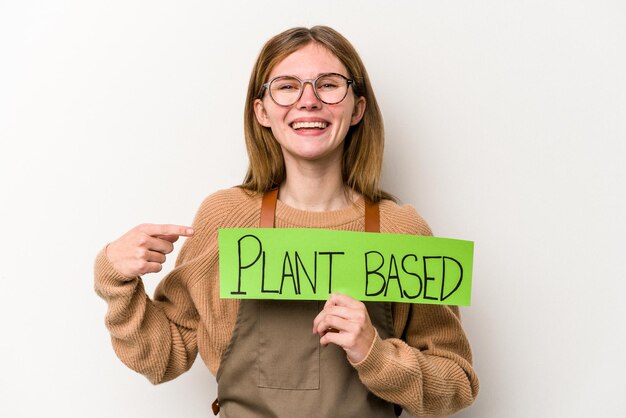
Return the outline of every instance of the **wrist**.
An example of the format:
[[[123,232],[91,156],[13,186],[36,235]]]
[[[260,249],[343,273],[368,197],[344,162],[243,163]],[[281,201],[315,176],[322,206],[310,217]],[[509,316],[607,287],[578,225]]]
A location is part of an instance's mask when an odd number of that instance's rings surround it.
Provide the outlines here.
[[[368,358],[373,349],[376,342],[380,339],[378,334],[376,328],[372,326],[373,332],[373,336],[370,342],[366,351],[362,355],[357,357],[348,355],[348,359],[351,365],[356,367],[359,365],[364,363]]]

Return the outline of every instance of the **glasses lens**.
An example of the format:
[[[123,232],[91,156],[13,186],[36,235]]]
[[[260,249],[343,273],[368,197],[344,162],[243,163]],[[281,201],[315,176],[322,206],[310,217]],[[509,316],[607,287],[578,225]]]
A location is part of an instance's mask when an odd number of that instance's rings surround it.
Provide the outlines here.
[[[285,76],[274,79],[269,86],[269,92],[273,100],[278,104],[284,106],[290,105],[296,102],[300,94],[301,85],[299,80],[294,77]]]
[[[347,80],[339,75],[335,74],[327,74],[319,77],[316,81],[316,89],[320,100],[328,104],[335,104],[341,102],[347,94],[348,86]]]

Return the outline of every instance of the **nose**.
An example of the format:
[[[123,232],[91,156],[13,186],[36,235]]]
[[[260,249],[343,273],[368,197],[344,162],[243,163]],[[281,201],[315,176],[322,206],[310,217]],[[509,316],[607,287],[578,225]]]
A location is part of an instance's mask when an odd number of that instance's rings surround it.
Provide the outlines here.
[[[315,94],[312,82],[308,81],[303,83],[303,90],[300,98],[297,103],[298,108],[310,109],[313,108],[318,108],[322,105],[320,101]]]

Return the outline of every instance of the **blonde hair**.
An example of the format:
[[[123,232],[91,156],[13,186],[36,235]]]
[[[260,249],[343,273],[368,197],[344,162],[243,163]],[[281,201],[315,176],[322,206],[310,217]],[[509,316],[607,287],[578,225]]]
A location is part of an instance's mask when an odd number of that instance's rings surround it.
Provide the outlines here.
[[[366,109],[361,121],[350,128],[345,138],[342,163],[342,175],[344,183],[349,187],[376,202],[382,199],[394,199],[380,188],[384,143],[384,130],[382,116],[364,66],[357,52],[347,39],[329,26],[315,26],[311,28],[298,27],[287,30],[271,38],[263,47],[253,68],[249,83],[244,114],[244,128],[246,145],[249,158],[249,166],[243,183],[239,186],[254,192],[262,193],[279,186],[287,176],[281,149],[269,128],[264,127],[257,121],[254,111],[254,101],[264,94],[263,84],[268,81],[269,74],[276,65],[290,54],[313,42],[323,46],[335,55],[347,69],[349,78],[355,80],[352,85],[354,96],[366,98]]]

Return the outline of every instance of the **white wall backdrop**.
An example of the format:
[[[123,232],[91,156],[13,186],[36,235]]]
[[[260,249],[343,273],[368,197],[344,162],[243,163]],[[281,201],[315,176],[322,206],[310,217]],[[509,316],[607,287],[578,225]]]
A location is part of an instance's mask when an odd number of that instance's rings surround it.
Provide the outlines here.
[[[355,44],[367,66],[385,117],[387,132],[385,187],[419,210],[438,235],[476,241],[473,306],[462,310],[482,386],[478,401],[458,417],[624,417],[626,386],[624,280],[626,177],[626,4],[622,1],[361,1],[274,2],[146,1],[18,1],[0,0],[0,260],[0,359],[0,417],[206,417],[216,391],[215,381],[199,358],[189,373],[156,388],[116,360],[104,324],[105,304],[93,292],[92,261],[101,246],[141,222],[190,223],[202,199],[211,192],[240,183],[247,165],[242,126],[244,95],[252,64],[263,42],[281,30],[298,25],[326,24],[335,27]],[[144,278],[151,292],[162,275]]]

